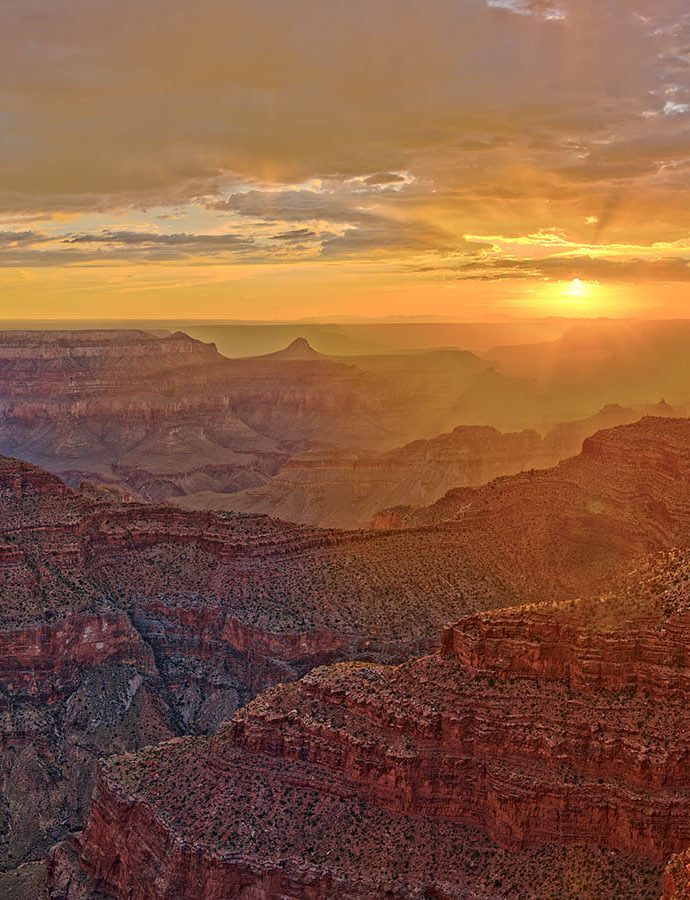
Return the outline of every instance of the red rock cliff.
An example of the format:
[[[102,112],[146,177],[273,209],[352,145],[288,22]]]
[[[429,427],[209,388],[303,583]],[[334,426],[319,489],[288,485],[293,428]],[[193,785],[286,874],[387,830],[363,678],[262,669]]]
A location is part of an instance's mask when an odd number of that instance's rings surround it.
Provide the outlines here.
[[[119,501],[116,494],[74,492],[43,469],[0,457],[0,589],[3,601],[0,617],[0,789],[7,801],[0,827],[0,866],[10,866],[42,856],[51,844],[82,822],[98,756],[133,749],[182,733],[211,732],[261,689],[297,678],[311,667],[345,657],[395,661],[427,650],[441,622],[462,611],[508,601],[509,588],[487,575],[479,579],[472,567],[458,562],[450,545],[440,552],[437,541],[328,532],[291,526],[259,517],[219,516]],[[422,612],[416,604],[432,561],[437,561],[439,580]]]
[[[471,618],[444,632],[443,652],[393,669],[363,664],[317,669],[300,682],[270,690],[244,709],[214,737],[187,740],[112,761],[103,771],[86,831],[52,856],[50,882],[59,897],[78,897],[69,885],[86,876],[93,888],[115,897],[156,897],[220,897],[229,884],[268,898],[271,890],[327,898],[336,884],[342,897],[404,896],[426,889],[447,897],[520,895],[532,889],[545,896],[555,867],[561,879],[560,896],[658,897],[663,863],[690,844],[690,721],[687,707],[690,565],[687,555],[674,553],[639,571],[600,600],[566,604],[556,608],[530,607]],[[680,862],[665,874],[666,891],[676,890]],[[496,852],[503,853],[501,877],[493,877]],[[605,868],[597,846],[609,849]],[[630,646],[642,651],[635,666]],[[627,664],[631,678],[621,678]]]

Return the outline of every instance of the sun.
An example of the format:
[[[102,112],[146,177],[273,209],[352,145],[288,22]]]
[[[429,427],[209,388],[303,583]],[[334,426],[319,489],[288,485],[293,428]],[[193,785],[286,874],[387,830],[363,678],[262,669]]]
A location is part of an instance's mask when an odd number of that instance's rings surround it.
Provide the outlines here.
[[[599,282],[585,280],[579,277],[575,277],[567,281],[550,281],[542,284],[539,292],[542,308],[552,311],[556,308],[567,310],[568,314],[581,315],[589,315],[602,310],[607,304],[607,293],[603,289]]]
[[[584,280],[579,277],[566,282],[559,282],[554,284],[552,294],[554,301],[567,305],[574,308],[590,310],[594,306],[598,306],[601,300],[601,294],[598,283]]]
[[[567,284],[564,292],[568,297],[575,298],[585,299],[591,291],[588,284],[579,278],[575,278]]]

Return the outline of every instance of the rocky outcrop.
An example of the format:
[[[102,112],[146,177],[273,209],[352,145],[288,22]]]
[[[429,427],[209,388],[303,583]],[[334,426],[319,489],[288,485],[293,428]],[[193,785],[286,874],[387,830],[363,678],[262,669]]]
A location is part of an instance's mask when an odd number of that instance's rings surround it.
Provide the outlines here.
[[[14,701],[27,699],[53,704],[76,690],[85,670],[108,664],[135,667],[147,676],[155,671],[153,655],[148,647],[142,643],[140,636],[123,611],[106,609],[83,614],[77,613],[61,620],[0,630],[0,670],[5,697]]]
[[[0,836],[16,842],[0,860],[6,867],[40,855],[46,845],[80,824],[97,756],[185,733],[209,734],[260,691],[279,683],[291,684],[314,667],[340,660],[364,661],[374,668],[431,652],[445,623],[466,617],[465,624],[445,632],[444,651],[429,672],[417,668],[421,681],[438,676],[462,696],[493,678],[484,715],[510,723],[510,704],[533,699],[535,717],[541,701],[529,684],[557,683],[581,697],[644,690],[672,705],[678,723],[684,720],[679,698],[685,690],[682,596],[678,597],[663,629],[635,618],[636,638],[629,640],[569,619],[564,605],[557,614],[530,612],[528,641],[518,618],[476,616],[485,610],[590,593],[652,549],[688,539],[688,421],[651,419],[594,438],[581,457],[550,472],[514,476],[465,493],[472,515],[399,531],[345,533],[292,525],[262,517],[194,513],[124,501],[112,492],[76,493],[34,466],[0,459],[0,588],[3,600],[0,628],[0,691],[7,713],[2,760],[12,800]],[[500,757],[498,744],[533,747],[538,720],[531,718],[531,733],[514,737],[495,724],[485,753]],[[469,780],[461,782],[474,807],[503,782],[476,773],[463,762]],[[478,818],[462,825],[488,829],[494,841],[527,827],[517,811],[502,831]],[[566,740],[596,756],[607,753],[580,724]],[[427,775],[460,787],[453,774],[419,751]],[[313,696],[314,716],[344,716],[325,695]],[[426,702],[400,693],[398,703],[422,723]],[[414,772],[395,776],[382,773],[379,787],[392,781],[416,793]],[[621,767],[657,773],[654,754]],[[548,819],[538,840],[556,841],[555,825]],[[549,707],[567,717],[570,706],[548,695]],[[266,755],[266,746],[249,742],[235,750]],[[303,686],[281,695],[300,708]],[[556,804],[552,817],[566,822],[569,811]],[[614,800],[593,791],[607,810]],[[528,805],[512,773],[508,782]],[[649,833],[650,854],[662,838]],[[629,827],[623,817],[615,827],[622,836]],[[362,790],[384,799],[367,780]],[[38,819],[32,807],[45,801],[45,808]],[[586,718],[588,700],[575,705]],[[681,766],[666,750],[667,766]],[[479,741],[472,729],[461,741]],[[631,742],[614,735],[616,748]],[[502,677],[513,686],[503,694]],[[412,816],[429,812],[423,804]]]
[[[49,865],[51,897],[74,899],[81,884],[115,898],[217,898],[236,891],[240,896],[379,897],[534,896],[636,898],[660,896],[663,864],[690,844],[690,733],[687,704],[690,621],[690,556],[676,551],[640,568],[597,600],[525,607],[472,617],[445,630],[440,653],[393,668],[358,663],[317,669],[297,683],[274,688],[252,702],[214,736],[174,742],[111,760],[102,769],[86,829],[53,852]],[[666,897],[682,896],[685,861],[681,855],[670,863],[662,882]]]
[[[427,508],[400,507],[385,511],[376,521],[376,527],[445,527],[458,530],[472,558],[498,572],[524,572],[536,595],[565,598],[602,588],[623,559],[628,564],[640,555],[687,543],[684,523],[690,510],[690,491],[687,474],[690,463],[690,420],[645,417],[640,422],[598,433],[585,441],[582,454],[549,469],[502,478],[477,489],[455,489]]]
[[[489,426],[459,426],[449,433],[377,454],[338,450],[313,451],[292,457],[266,484],[221,497],[207,490],[177,498],[175,502],[187,509],[211,508],[273,515],[286,520],[325,527],[355,528],[368,527],[373,520],[379,528],[398,527],[398,520],[380,512],[400,505],[425,506],[438,500],[451,489],[481,485],[500,477],[531,469],[546,468],[581,452],[584,439],[601,429],[637,421],[643,413],[611,404],[590,418],[557,425],[542,437],[535,430],[504,434]]]
[[[214,347],[181,334],[94,330],[90,331],[0,332],[0,452],[27,459],[60,475],[74,487],[84,480],[116,486],[141,499],[164,500],[189,494],[219,496],[265,484],[294,454],[322,446],[380,449],[429,432],[449,401],[447,396],[469,382],[467,373],[484,367],[476,357],[459,352],[422,355],[418,362],[409,357],[363,363],[324,357],[300,341],[283,353],[247,359],[226,359]],[[409,417],[410,403],[418,407],[418,417]]]
[[[82,822],[98,756],[133,749],[184,733],[211,732],[263,688],[296,679],[312,667],[338,659],[357,658],[394,661],[427,651],[440,624],[459,611],[509,602],[510,588],[457,559],[450,546],[441,552],[433,535],[418,541],[407,535],[342,534],[292,526],[260,517],[221,516],[132,503],[109,491],[74,492],[40,468],[0,457],[0,591],[3,599],[0,625],[0,870],[43,856],[51,844]],[[418,601],[431,559],[441,562],[432,600],[420,611]]]
[[[264,358],[275,359],[306,360],[327,359],[324,355],[316,351],[311,345],[307,339],[300,337],[292,341],[288,346],[281,350],[266,355]]]
[[[690,896],[690,850],[672,856],[664,871],[662,883],[663,892],[662,896],[663,900],[687,900]]]

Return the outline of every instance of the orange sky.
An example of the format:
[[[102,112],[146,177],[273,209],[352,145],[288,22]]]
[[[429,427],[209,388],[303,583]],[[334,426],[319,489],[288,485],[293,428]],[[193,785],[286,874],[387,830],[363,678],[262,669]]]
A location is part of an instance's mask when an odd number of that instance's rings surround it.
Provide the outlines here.
[[[0,318],[130,317],[259,319],[344,316],[434,315],[463,320],[498,315],[690,315],[690,77],[690,15],[685,0],[354,0],[255,0],[250,4],[224,0],[120,0],[26,0],[3,14],[0,54]]]

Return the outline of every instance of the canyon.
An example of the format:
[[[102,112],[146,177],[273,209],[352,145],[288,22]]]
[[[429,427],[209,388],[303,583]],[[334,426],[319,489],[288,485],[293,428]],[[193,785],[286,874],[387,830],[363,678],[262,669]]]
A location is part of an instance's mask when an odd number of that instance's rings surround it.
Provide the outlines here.
[[[260,517],[217,516],[127,502],[108,492],[75,493],[47,471],[4,457],[0,461],[0,588],[3,598],[0,626],[0,683],[2,814],[0,821],[0,867],[9,868],[42,857],[54,841],[81,822],[92,787],[95,764],[99,755],[156,743],[179,734],[211,731],[264,687],[295,679],[316,665],[336,659],[400,660],[427,650],[439,625],[462,611],[510,602],[510,586],[457,558],[451,542],[439,545],[432,534],[420,541],[406,535],[344,535],[293,526]],[[438,563],[435,587],[428,585],[427,570]],[[418,604],[423,588],[432,599],[423,609]]]
[[[634,421],[645,413],[670,416],[679,412],[668,405],[605,406],[596,414],[562,424],[553,424],[550,396],[538,384],[494,370],[488,361],[466,351],[442,348],[355,356],[326,356],[299,337],[283,350],[256,357],[226,358],[214,346],[177,331],[92,329],[80,331],[0,331],[0,452],[28,460],[56,474],[74,488],[88,482],[137,500],[174,502],[184,508],[264,513],[304,524],[353,529],[367,527],[379,510],[400,505],[427,505],[441,498],[449,488],[475,485],[528,468],[543,468],[579,452],[582,440],[599,429]]]
[[[553,604],[537,604],[473,615],[443,629],[437,653],[393,667],[353,662],[316,669],[298,682],[275,687],[253,701],[213,735],[173,741],[103,762],[86,826],[52,851],[48,867],[52,900],[79,900],[90,896],[210,900],[233,896],[257,898],[501,897],[640,898],[687,896],[688,882],[684,851],[690,842],[689,722],[690,554],[676,549],[641,563],[600,597]]]
[[[176,504],[187,509],[210,508],[264,514],[303,524],[349,529],[368,528],[381,510],[398,505],[424,506],[440,500],[451,488],[482,485],[499,477],[531,469],[549,467],[580,452],[584,439],[600,430],[638,421],[643,412],[612,404],[603,408],[594,416],[553,426],[544,436],[533,430],[505,434],[490,426],[460,425],[451,432],[380,453],[334,450],[312,451],[294,456],[264,485],[224,495],[203,492],[173,499]],[[665,404],[659,404],[653,411],[656,416],[674,415],[674,410]]]
[[[480,613],[531,603],[597,595],[652,553],[686,546],[690,513],[690,420],[647,417],[638,422],[600,432],[586,440],[581,455],[554,468],[501,478],[477,489],[464,488],[426,510],[422,522],[390,521],[385,529],[347,532],[289,524],[264,516],[185,511],[166,504],[143,504],[96,485],[77,492],[43,469],[14,459],[0,458],[0,583],[3,599],[0,626],[1,776],[0,869],[28,878],[25,863],[40,860],[56,842],[81,829],[96,782],[98,760],[155,746],[203,747],[234,732],[245,713],[284,695],[299,711],[302,686],[347,673],[347,695],[358,693],[356,672],[393,673],[415,665],[413,681],[456,684],[455,673],[490,667],[494,681],[508,653],[495,654],[475,623],[494,622],[510,636],[511,613],[484,620]],[[500,843],[506,837],[477,818],[444,831],[450,847],[471,841],[480,857],[491,856],[496,879],[507,864]],[[599,879],[604,856],[565,849],[543,828],[560,878]],[[571,639],[606,655],[620,679],[638,652],[632,638],[620,659],[594,634]],[[683,679],[640,673],[646,689],[673,698]],[[683,640],[672,642],[676,619],[662,626],[670,638],[658,645],[659,659],[683,660]],[[523,667],[534,658],[536,639],[508,665],[526,698]],[[432,817],[419,839],[421,871],[434,858],[428,844],[437,827]],[[446,623],[464,619],[465,626],[443,631],[443,652],[428,663],[405,662],[433,652]],[[299,798],[306,808],[321,807],[317,778]],[[634,858],[635,872],[656,885],[658,870]],[[556,680],[557,662],[544,655],[534,669]],[[275,871],[266,882],[266,891],[292,891]],[[345,827],[352,814],[344,807],[325,813]],[[618,880],[634,863],[609,858]],[[568,657],[568,671],[579,673],[589,657]],[[611,678],[604,689],[625,693],[630,685]],[[531,615],[530,632],[537,635],[545,612]],[[534,849],[523,846],[520,865],[530,867]],[[325,670],[320,666],[348,660],[355,668]],[[299,866],[288,878],[299,885],[306,876]],[[572,635],[564,625],[557,639],[566,647]],[[77,853],[67,841],[60,866]],[[361,801],[378,816],[374,787],[371,798]],[[585,675],[577,674],[577,690],[589,690]],[[650,860],[657,853],[654,835],[649,838]],[[262,796],[251,765],[247,777]],[[399,834],[395,821],[386,818],[391,835]],[[669,852],[683,851],[682,835]],[[392,848],[381,845],[381,865]],[[683,709],[670,708],[682,724]]]
[[[214,347],[183,334],[138,330],[87,330],[83,331],[0,331],[0,452],[26,459],[48,469],[76,487],[83,481],[98,482],[139,499],[160,500],[207,491],[216,496],[263,484],[297,453],[324,446],[380,449],[442,430],[436,427],[453,401],[486,366],[476,356],[457,350],[352,360],[323,357],[299,339],[283,352],[255,358],[227,359]],[[419,415],[411,421],[407,409],[414,402]]]

